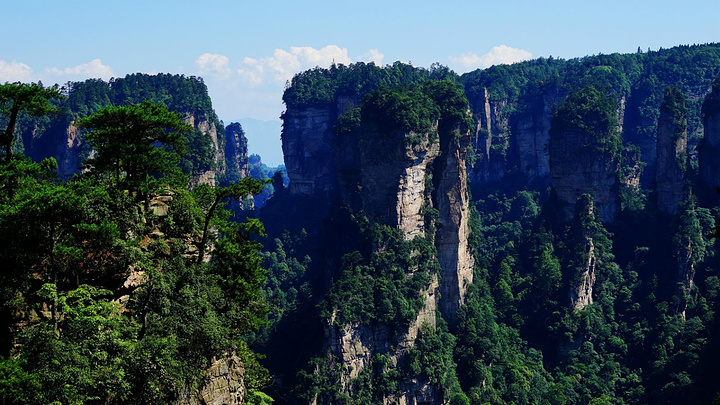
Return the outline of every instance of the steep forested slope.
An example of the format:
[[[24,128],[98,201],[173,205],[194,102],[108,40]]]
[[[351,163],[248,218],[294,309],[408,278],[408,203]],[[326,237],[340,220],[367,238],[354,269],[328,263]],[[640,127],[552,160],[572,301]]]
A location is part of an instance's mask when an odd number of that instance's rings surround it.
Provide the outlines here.
[[[362,64],[311,70],[296,76],[285,94],[283,145],[290,181],[289,188],[278,192],[261,212],[275,241],[268,245],[269,295],[276,298],[271,327],[267,332],[268,368],[278,376],[278,400],[291,403],[379,403],[390,399],[405,403],[658,403],[709,402],[718,392],[709,380],[713,362],[717,361],[719,271],[712,233],[716,185],[720,184],[712,152],[717,138],[717,94],[711,91],[720,71],[720,46],[710,44],[628,54],[599,55],[570,60],[542,59],[473,72],[459,77],[437,65],[429,70],[398,64],[383,68]],[[443,219],[438,210],[442,204],[435,191],[449,171],[462,178],[467,173],[470,191],[468,232],[460,232],[474,254],[474,275],[462,279],[458,312],[446,313],[439,304],[453,292],[435,288],[448,280],[438,263],[437,231],[462,218],[462,209]],[[432,106],[417,89],[435,78],[462,85],[474,120],[468,135],[442,137],[442,119],[431,111],[461,111],[447,99]],[[401,203],[419,176],[424,178],[424,233],[408,237],[408,206]],[[467,154],[427,147],[429,127],[444,139],[471,143]],[[405,133],[405,143],[386,142],[372,133]],[[436,153],[433,165],[420,172],[409,168]],[[426,278],[417,279],[417,259],[429,266]],[[435,245],[428,256],[420,245],[424,239]],[[416,153],[402,156],[409,144]],[[307,340],[286,340],[306,333]],[[455,159],[455,166],[437,162]],[[396,162],[407,166],[398,172]],[[452,201],[462,201],[462,191]]]
[[[97,403],[199,403],[204,401],[264,403],[269,398],[260,391],[268,377],[247,345],[253,333],[263,325],[267,308],[261,290],[266,278],[254,237],[264,232],[257,219],[232,220],[232,213],[224,208],[229,200],[241,201],[261,191],[264,183],[246,177],[222,188],[197,183],[193,169],[185,173],[187,150],[201,155],[206,152],[192,140],[207,136],[188,123],[188,117],[145,99],[162,97],[161,87],[136,94],[124,87],[123,97],[133,97],[133,102],[117,106],[109,105],[107,83],[89,81],[78,85],[97,86],[99,93],[70,90],[67,100],[53,100],[59,92],[38,92],[40,85],[0,84],[0,107],[4,113],[25,100],[22,95],[37,92],[32,111],[23,103],[25,112],[61,110],[55,118],[21,116],[16,133],[33,128],[33,147],[53,134],[52,125],[61,125],[63,119],[71,117],[70,125],[92,153],[85,161],[85,170],[66,180],[58,177],[58,163],[52,155],[36,163],[21,153],[6,154],[0,162],[0,397],[2,404]],[[175,99],[209,99],[203,89],[173,89]],[[153,82],[177,81],[189,84],[202,82],[177,76],[150,78],[142,75],[128,78]],[[76,97],[93,94],[104,101],[99,104],[80,104]],[[74,113],[74,108],[90,115],[82,118]]]

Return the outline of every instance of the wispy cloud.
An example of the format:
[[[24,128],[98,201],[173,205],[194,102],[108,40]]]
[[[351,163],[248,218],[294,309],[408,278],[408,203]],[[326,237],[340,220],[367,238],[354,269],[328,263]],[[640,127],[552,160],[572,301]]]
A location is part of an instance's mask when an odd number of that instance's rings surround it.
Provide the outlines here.
[[[457,72],[462,73],[474,70],[480,68],[487,68],[494,65],[505,64],[510,64],[532,59],[532,54],[526,50],[510,47],[506,45],[500,45],[492,48],[487,54],[479,56],[473,53],[464,53],[459,56],[450,57],[451,67]]]
[[[370,49],[368,52],[356,58],[357,61],[373,62],[379,66],[383,66],[384,54],[377,49]]]
[[[203,74],[208,73],[213,73],[226,76],[232,74],[232,72],[229,66],[229,59],[227,56],[215,53],[204,53],[196,59],[195,63],[199,70],[199,72]]]
[[[202,76],[207,85],[217,111],[221,117],[232,118],[244,116],[265,119],[276,119],[283,110],[282,101],[283,85],[297,73],[315,67],[329,68],[333,63],[347,65],[356,61],[373,62],[381,66],[385,55],[377,49],[371,49],[360,55],[352,57],[348,49],[335,45],[328,45],[320,48],[305,46],[296,46],[285,49],[275,49],[266,56],[247,57],[234,61],[227,55],[207,52],[199,56],[195,61],[197,73]]]
[[[99,78],[107,80],[114,76],[114,72],[110,66],[104,65],[100,59],[94,59],[88,62],[71,67],[60,69],[56,67],[47,68],[45,72],[50,78],[55,77],[63,79],[63,81],[72,80],[82,80],[90,78]]]
[[[33,72],[31,67],[27,64],[15,61],[7,62],[0,59],[0,83],[11,82],[29,82],[33,80]]]
[[[100,78],[107,80],[115,75],[111,67],[102,63],[101,59],[95,59],[86,63],[82,63],[75,66],[62,68],[54,67],[47,67],[38,72],[28,65],[17,61],[9,62],[0,60],[0,83],[9,82],[31,82],[42,81],[46,84],[63,83],[70,81],[84,80],[90,78]]]
[[[346,48],[341,48],[336,45],[329,45],[319,49],[311,47],[292,47],[288,50],[276,48],[271,56],[256,59],[248,57],[244,58],[235,72],[250,85],[256,86],[269,82],[283,83],[291,78],[295,74],[303,70],[315,67],[328,67],[333,63],[348,64],[352,62]]]

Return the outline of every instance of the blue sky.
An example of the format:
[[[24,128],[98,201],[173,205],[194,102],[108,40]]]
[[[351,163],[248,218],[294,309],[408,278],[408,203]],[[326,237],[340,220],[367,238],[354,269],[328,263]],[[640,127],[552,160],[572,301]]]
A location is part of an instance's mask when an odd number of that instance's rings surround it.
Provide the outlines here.
[[[611,0],[588,2],[575,0],[527,1],[378,1],[225,1],[91,0],[75,1],[45,0],[1,1],[3,22],[0,26],[0,81],[43,81],[45,85],[92,77],[111,78],[137,72],[152,73],[163,72],[202,76],[207,84],[217,113],[226,122],[243,118],[276,121],[283,110],[281,97],[285,82],[296,72],[312,67],[363,60],[386,64],[399,60],[428,68],[435,61],[462,73],[494,64],[548,56],[570,58],[601,53],[624,53],[677,45],[720,41],[720,0],[653,1]]]

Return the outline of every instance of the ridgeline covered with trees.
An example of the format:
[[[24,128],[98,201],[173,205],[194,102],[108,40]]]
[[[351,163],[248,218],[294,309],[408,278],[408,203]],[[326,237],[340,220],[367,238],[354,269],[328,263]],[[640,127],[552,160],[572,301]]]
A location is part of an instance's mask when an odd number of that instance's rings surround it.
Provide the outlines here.
[[[84,137],[95,153],[86,162],[86,170],[64,182],[55,177],[57,165],[53,157],[35,163],[20,153],[11,153],[0,162],[1,307],[0,402],[5,403],[193,403],[207,383],[206,371],[218,363],[227,363],[224,378],[235,384],[234,398],[259,403],[268,399],[260,390],[269,378],[248,346],[249,337],[265,324],[266,304],[261,290],[266,278],[255,236],[264,234],[263,226],[255,219],[234,222],[232,212],[222,208],[232,199],[241,200],[261,192],[264,183],[247,177],[231,185],[213,188],[203,184],[192,187],[178,165],[187,147],[184,135],[192,130],[179,113],[169,111],[166,106],[145,101],[136,104],[104,107],[77,123],[88,131]],[[0,86],[3,111],[34,108],[48,112],[60,94],[56,91],[39,91],[39,85],[7,84]],[[19,104],[27,92],[35,92],[33,104]],[[212,250],[212,261],[202,254]]]
[[[720,74],[720,46],[708,44],[626,54],[599,55],[570,60],[545,58],[458,75],[437,65],[428,70],[398,63],[382,68],[362,63],[307,71],[295,76],[284,97],[287,107],[283,142],[313,146],[307,134],[294,131],[306,111],[327,111],[334,151],[325,153],[328,168],[337,170],[337,180],[318,180],[309,188],[293,189],[293,176],[304,172],[289,166],[290,188],[273,197],[261,213],[275,242],[266,244],[272,314],[265,352],[270,373],[278,375],[274,396],[283,403],[380,403],[391,398],[430,403],[515,404],[636,404],[711,403],[719,394],[712,381],[713,364],[720,360],[718,318],[720,266],[712,233],[720,178],[711,172],[718,95],[710,91]],[[435,255],[406,241],[359,211],[348,185],[365,192],[364,177],[351,171],[347,161],[364,162],[347,150],[364,147],[362,141],[346,150],[341,146],[371,122],[380,133],[405,132],[407,144],[422,149],[422,132],[432,133],[440,115],[419,89],[434,78],[461,84],[472,111],[472,148],[465,159],[471,195],[469,243],[475,257],[474,276],[454,322],[437,321],[422,328],[406,352],[404,333],[427,304],[417,307],[437,271]],[[393,159],[380,142],[372,151],[378,159]],[[437,220],[437,212],[427,206],[427,224]],[[330,207],[324,213],[312,212],[314,204]],[[428,186],[438,174],[437,168],[425,178]],[[298,206],[284,217],[279,207]],[[417,273],[418,258],[429,266]],[[397,345],[383,354],[382,344]],[[286,338],[303,335],[301,341]]]
[[[283,144],[289,180],[263,166],[259,156],[232,168],[216,188],[190,179],[217,162],[215,145],[187,124],[188,114],[220,127],[201,79],[167,75],[133,75],[107,83],[93,80],[62,88],[12,84],[0,85],[0,140],[6,153],[0,166],[0,403],[201,403],[205,386],[227,395],[226,403],[327,404],[667,404],[720,402],[714,369],[720,358],[720,257],[716,247],[720,144],[720,45],[706,44],[627,54],[598,55],[569,60],[542,58],[458,75],[437,63],[427,70],[399,62],[383,67],[362,63],[311,69],[295,76],[284,91]],[[66,179],[57,177],[56,143],[42,141],[73,126],[84,142],[84,171]],[[254,213],[237,209],[248,196],[262,193]],[[16,109],[14,93],[33,99]]]

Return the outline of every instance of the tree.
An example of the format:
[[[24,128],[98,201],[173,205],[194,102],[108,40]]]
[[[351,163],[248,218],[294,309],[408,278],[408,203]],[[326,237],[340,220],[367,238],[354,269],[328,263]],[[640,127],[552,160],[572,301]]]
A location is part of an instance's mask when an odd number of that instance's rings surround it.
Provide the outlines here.
[[[262,192],[265,182],[248,177],[226,187],[211,187],[205,184],[199,184],[195,191],[198,196],[205,211],[202,233],[202,237],[198,247],[199,251],[197,262],[202,263],[204,259],[204,254],[208,241],[211,222],[215,217],[217,207],[222,207],[222,202],[229,199],[240,201],[253,195]]]
[[[0,113],[8,116],[8,124],[5,130],[0,135],[0,143],[5,149],[5,162],[11,161],[14,139],[14,132],[18,116],[22,110],[33,116],[45,115],[50,113],[57,112],[57,108],[53,107],[49,102],[53,99],[61,98],[62,96],[59,91],[53,88],[46,88],[39,84],[8,83],[0,85]]]
[[[108,175],[121,187],[136,193],[137,197],[144,197],[156,183],[156,179],[161,175],[177,173],[176,165],[179,160],[179,155],[185,152],[183,133],[192,129],[190,125],[184,123],[179,113],[169,111],[165,106],[145,101],[138,105],[106,107],[92,116],[77,121],[77,126],[94,129],[85,136],[98,154],[84,163],[92,171]]]

